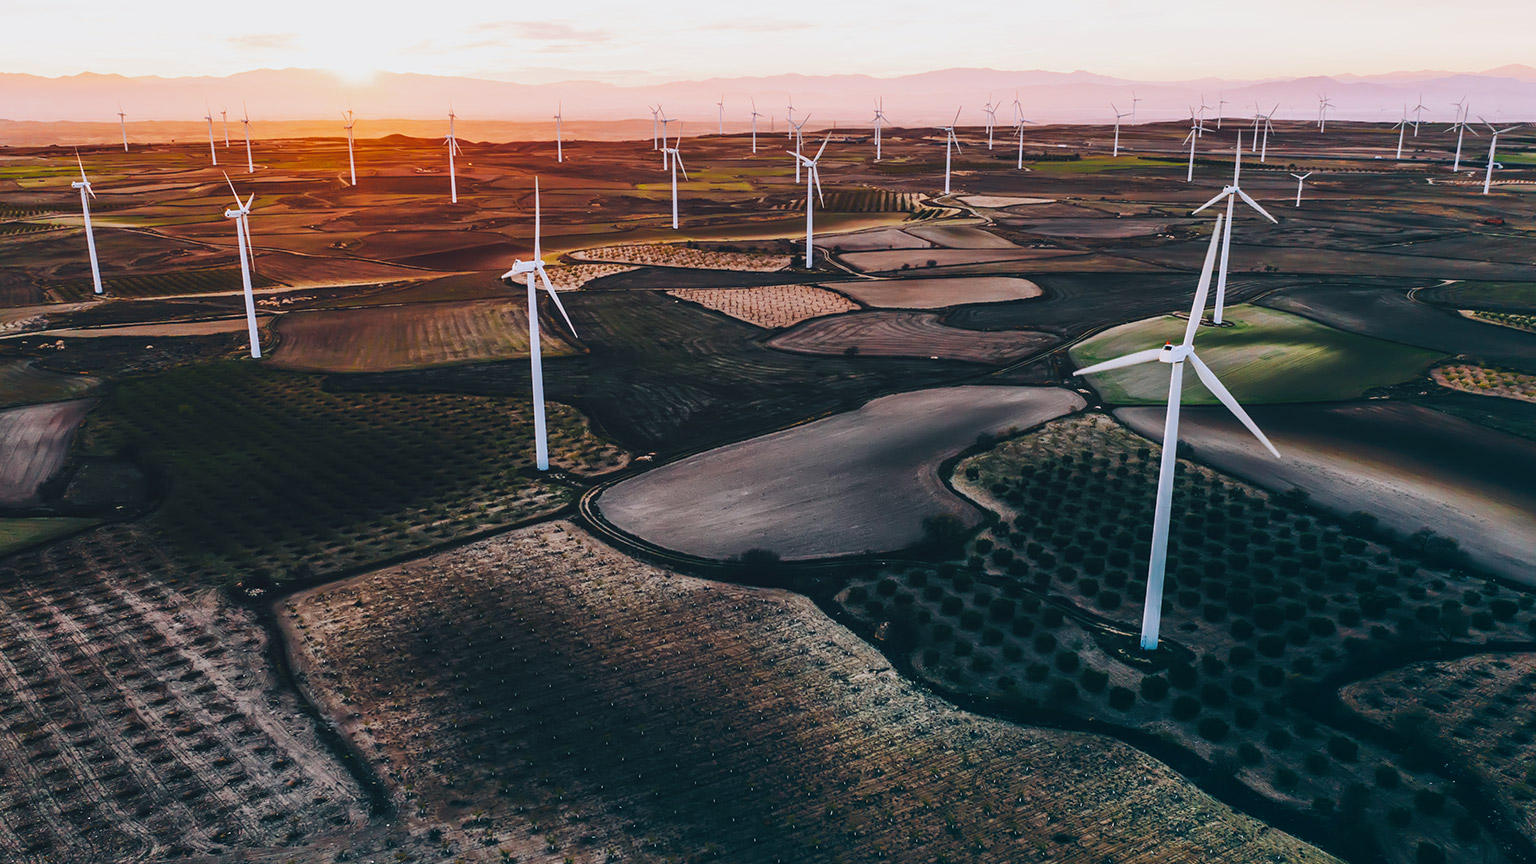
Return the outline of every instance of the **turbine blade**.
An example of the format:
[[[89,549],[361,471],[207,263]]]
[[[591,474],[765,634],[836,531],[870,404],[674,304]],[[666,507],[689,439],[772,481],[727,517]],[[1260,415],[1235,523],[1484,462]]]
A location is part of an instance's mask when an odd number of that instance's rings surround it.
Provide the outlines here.
[[[813,162],[809,170],[815,186],[819,204],[824,207],[825,205],[824,198],[822,194],[822,188],[819,179],[819,171]]]
[[[830,131],[824,140],[813,161],[819,160],[826,147],[830,140]]]
[[[1217,251],[1219,247],[1225,215],[1218,212],[1210,241],[1184,336],[1183,345],[1191,345],[1204,311],[1211,281],[1214,271]]]
[[[1082,376],[1158,360],[1164,349],[1147,349],[1106,361],[1077,370],[1073,375]]]
[[[689,180],[685,165],[678,151],[673,151],[673,157],[677,166],[681,170],[685,182]]]
[[[1227,389],[1219,380],[1215,374],[1195,353],[1191,352],[1189,358],[1202,382],[1275,457],[1280,458],[1278,451]]]
[[[226,172],[221,172],[223,173],[235,199],[237,210],[242,206],[237,192],[233,186],[232,182]]]
[[[1190,215],[1194,215],[1219,202],[1230,193],[1226,190],[1223,191],[1195,210]]]
[[[546,274],[541,262],[536,262],[536,269],[544,287],[565,321],[573,336],[578,335],[564,307]],[[530,314],[535,314],[534,310],[530,310]]]
[[[1266,211],[1244,191],[1239,188],[1234,190],[1242,199],[1248,205],[1273,223],[1278,224],[1278,220],[1276,219]]]

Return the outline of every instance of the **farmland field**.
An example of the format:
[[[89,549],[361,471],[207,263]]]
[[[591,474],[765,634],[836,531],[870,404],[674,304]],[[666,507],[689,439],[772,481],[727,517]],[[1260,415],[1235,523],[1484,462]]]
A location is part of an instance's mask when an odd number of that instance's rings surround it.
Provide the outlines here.
[[[1536,332],[1536,315],[1530,314],[1476,310],[1462,310],[1464,316],[1472,319],[1528,332]]]
[[[1441,354],[1336,330],[1296,316],[1256,306],[1238,305],[1225,308],[1226,327],[1203,327],[1196,335],[1197,352],[1239,401],[1248,403],[1326,401],[1357,398],[1372,388],[1400,382],[1424,373]],[[1070,353],[1078,368],[1181,339],[1187,322],[1173,315],[1121,325],[1073,346]],[[1161,363],[1149,363],[1088,376],[1108,404],[1158,403],[1167,401],[1169,367]],[[1184,404],[1215,404],[1215,398],[1190,370],[1186,370]]]
[[[33,360],[21,359],[0,359],[0,407],[7,407],[76,398],[87,394],[100,383],[92,377],[81,375],[66,375],[38,368]]]
[[[87,518],[57,517],[35,517],[31,518],[0,518],[0,556],[8,555],[19,550],[75,533],[96,524],[96,520]]]
[[[783,285],[735,289],[681,289],[667,292],[672,296],[724,313],[736,319],[768,329],[788,327],[808,319],[855,310],[860,307],[839,293],[812,285]]]
[[[1487,367],[1464,364],[1446,364],[1435,368],[1432,375],[1435,381],[1443,386],[1464,392],[1536,402],[1536,375]]]
[[[821,355],[928,357],[1002,365],[1058,343],[1058,339],[1050,334],[1028,331],[976,332],[947,327],[937,313],[888,310],[878,310],[853,313],[807,322],[768,340],[768,346],[784,350]]]
[[[281,614],[311,694],[377,764],[413,833],[439,826],[442,857],[477,855],[476,860],[717,860],[754,864],[777,862],[1111,860],[1133,864],[1215,858],[1236,864],[1323,864],[1333,858],[1217,803],[1158,762],[1109,738],[1013,726],[965,713],[909,684],[878,654],[798,595],[696,580],[628,559],[569,523],[556,522],[512,532],[437,556],[306,592],[286,601]]]
[[[528,476],[533,454],[528,402],[466,396],[338,393],[323,389],[318,377],[260,369],[251,363],[225,361],[119,382],[82,429],[80,451],[88,456],[129,452],[166,479],[167,498],[145,524],[180,561],[194,564],[209,580],[233,582],[255,576],[277,580],[338,572],[558,510],[572,497],[571,487]],[[597,473],[624,465],[623,453],[591,436],[583,419],[568,407],[550,405],[551,462],[574,472]]]
[[[277,324],[278,346],[269,363],[279,368],[320,372],[384,372],[445,364],[527,357],[529,348],[526,299],[411,304],[286,313]],[[541,346],[546,357],[575,352],[565,337],[563,321],[557,324],[558,312],[544,309],[541,303]]]
[[[866,305],[874,307],[927,309],[981,303],[1005,302],[1038,297],[1042,292],[1038,285],[1027,279],[1012,277],[951,277],[947,278],[918,278],[858,280],[838,284],[838,288]]]
[[[978,514],[947,490],[937,475],[938,463],[982,437],[1026,428],[1083,407],[1081,396],[1061,389],[964,386],[894,395],[877,399],[858,409],[696,455],[654,469],[605,490],[597,502],[604,519],[623,531],[665,548],[704,558],[723,559],[760,547],[788,559],[806,559],[899,549],[924,540],[924,519],[944,514],[974,525]]]
[[[974,225],[934,224],[912,226],[906,232],[948,249],[1015,249],[1016,244]]]
[[[63,464],[77,426],[96,403],[91,398],[59,402],[54,402],[0,410],[0,506],[12,507],[34,503],[40,486]]]
[[[787,255],[772,255],[759,253],[727,252],[695,248],[682,244],[657,244],[596,247],[570,253],[570,257],[584,261],[614,262],[623,264],[759,272],[770,272],[784,269],[790,265],[791,257]]]
[[[1453,284],[1431,287],[1419,291],[1419,296],[1429,301],[1455,308],[1465,308],[1501,312],[1536,312],[1536,283],[1528,282],[1507,283],[1489,282],[1457,282]]]
[[[833,251],[838,253],[845,252],[921,248],[933,247],[933,243],[896,228],[884,228],[849,234],[839,235],[827,241]]]
[[[989,248],[979,250],[957,249],[902,249],[843,253],[840,258],[850,266],[863,272],[886,272],[933,267],[945,267],[1033,261],[1082,254],[1074,250],[1013,248]]]
[[[241,291],[243,287],[242,277],[238,268],[197,269],[146,275],[102,275],[105,296],[135,298]],[[74,280],[50,287],[49,291],[61,300],[74,301],[90,300],[96,297],[92,281],[88,278]],[[264,288],[279,284],[259,270],[252,273],[253,288]]]
[[[42,331],[39,335],[76,338],[118,337],[162,337],[166,338],[234,333],[245,334],[247,330],[247,321],[244,316],[205,320],[164,322],[166,323],[116,325],[85,328],[61,328]],[[272,319],[271,315],[257,314],[257,328],[264,328]]]

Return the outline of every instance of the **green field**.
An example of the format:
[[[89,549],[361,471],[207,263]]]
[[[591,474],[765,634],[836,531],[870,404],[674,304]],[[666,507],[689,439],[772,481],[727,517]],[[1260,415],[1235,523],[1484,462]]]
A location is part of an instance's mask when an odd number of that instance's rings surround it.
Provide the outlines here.
[[[23,359],[0,360],[0,408],[77,398],[93,390],[97,383],[96,379],[82,375],[67,375],[36,368],[33,360]]]
[[[1196,336],[1196,351],[1241,402],[1268,403],[1343,400],[1357,398],[1372,388],[1402,382],[1422,373],[1443,354],[1336,330],[1298,316],[1261,307],[1241,305],[1226,308],[1227,328],[1203,327]],[[1070,355],[1079,368],[1181,338],[1187,321],[1172,315],[1118,326],[1072,347]],[[1168,367],[1158,362],[1090,376],[1093,384],[1106,402],[1119,405],[1164,403],[1168,395]],[[1213,404],[1216,400],[1190,370],[1185,374],[1183,404]]]
[[[0,557],[28,547],[66,536],[97,524],[98,520],[85,518],[47,517],[33,518],[0,519]]]
[[[147,466],[165,500],[146,523],[182,559],[212,581],[238,581],[261,569],[276,580],[308,573],[329,573],[425,549],[465,535],[504,526],[564,505],[575,492],[532,477],[531,407],[525,400],[453,395],[328,392],[318,376],[270,371],[247,362],[227,361],[119,383],[82,428],[79,448],[89,454],[128,456]],[[584,420],[571,408],[550,405],[551,461],[588,473],[617,467],[623,455],[588,434]]]
[[[1032,171],[1047,175],[1066,175],[1096,173],[1103,171],[1145,168],[1145,163],[1140,162],[1134,157],[1128,155],[1117,158],[1105,156],[1086,156],[1078,160],[1045,161],[1031,162],[1026,152],[1026,162]]]
[[[1461,282],[1432,289],[1431,294],[1439,301],[1464,308],[1479,308],[1490,304],[1495,307],[1522,306],[1536,312],[1536,283],[1526,282]]]

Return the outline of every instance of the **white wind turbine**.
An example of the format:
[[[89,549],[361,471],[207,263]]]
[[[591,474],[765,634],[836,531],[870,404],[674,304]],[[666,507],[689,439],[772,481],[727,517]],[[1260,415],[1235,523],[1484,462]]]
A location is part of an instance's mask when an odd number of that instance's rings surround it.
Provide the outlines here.
[[[659,119],[658,119],[661,109],[660,103],[655,107],[648,106],[653,116],[653,150],[658,149]]]
[[[1406,129],[1410,124],[1406,103],[1404,103],[1402,119],[1390,128],[1398,128],[1399,132],[1399,136],[1396,149],[1395,160],[1400,161],[1402,157],[1402,151]]]
[[[1137,110],[1137,104],[1143,100],[1135,95],[1134,88],[1132,91],[1132,110],[1131,115],[1134,123]]]
[[[80,190],[84,225],[93,280],[94,292],[99,295],[103,293],[103,289],[94,239],[89,207],[89,199],[96,197],[84,169],[78,150],[76,149],[77,161],[81,174],[81,180],[72,183],[72,187]]]
[[[957,111],[954,119],[950,125],[944,127],[940,127],[940,131],[944,132],[946,137],[945,145],[946,151],[944,186],[943,194],[950,194],[951,160],[952,146],[954,151],[960,150],[960,144],[955,133],[955,125],[958,121],[963,105]]]
[[[245,306],[251,355],[255,359],[262,358],[251,277],[251,262],[246,255],[249,248],[250,258],[254,259],[254,250],[251,241],[248,218],[254,198],[254,192],[243,205],[226,172],[225,177],[235,198],[235,209],[225,211],[225,216],[236,220],[237,238],[243,284]]]
[[[1209,106],[1204,103],[1203,92],[1200,97],[1201,103],[1199,109],[1199,121],[1201,128],[1200,132],[1197,134],[1203,137],[1203,131],[1206,131],[1203,125],[1206,118],[1205,116],[1205,112],[1212,109],[1213,106]]]
[[[1290,175],[1298,179],[1298,187],[1295,202],[1295,207],[1299,208],[1301,205],[1302,195],[1305,179],[1315,172],[1309,172],[1306,174],[1298,175],[1293,173]]]
[[[988,137],[988,149],[993,150],[993,133],[996,121],[995,106],[989,101],[984,106],[983,110],[986,117],[986,129]]]
[[[723,103],[724,95],[723,92],[721,98],[717,103],[717,135],[723,136]]]
[[[228,120],[227,117],[227,109],[221,109],[224,137],[225,139],[226,149],[230,146]]]
[[[120,103],[117,115],[118,117],[119,115],[124,149],[127,153],[129,148],[126,130],[126,124],[125,120],[126,116]]]
[[[800,124],[790,123],[792,130],[791,134],[795,144],[795,148],[794,155],[798,157],[803,150],[803,128],[811,115],[812,114],[808,113],[801,119]],[[795,183],[801,182],[801,169],[802,165],[798,158],[795,164]]]
[[[1457,131],[1458,136],[1453,167],[1453,173],[1459,173],[1459,164],[1462,152],[1464,133],[1470,131],[1475,135],[1479,135],[1466,120],[1469,115],[1470,107],[1466,102],[1466,97],[1460,102],[1454,103],[1457,108],[1457,120],[1446,131]]]
[[[1259,162],[1263,163],[1267,161],[1267,142],[1268,136],[1273,129],[1272,122],[1273,115],[1278,111],[1278,103],[1277,103],[1268,114],[1261,115],[1262,121],[1261,133],[1262,141],[1262,145],[1259,150],[1260,158]]]
[[[250,134],[250,120],[248,114],[248,110],[245,105],[244,100],[242,100],[243,115],[242,119],[248,162],[248,173],[254,173],[254,167]]]
[[[450,105],[449,117],[450,121],[450,128],[445,139],[447,150],[450,177],[451,199],[452,203],[457,203],[456,171],[454,157],[462,151],[457,143],[455,132],[455,125],[456,115]]]
[[[830,131],[824,140],[815,157],[808,159],[799,152],[792,153],[798,164],[803,164],[806,170],[807,199],[806,204],[806,240],[805,269],[812,269],[813,245],[813,198],[824,205],[819,177],[818,162],[830,139]]]
[[[1224,236],[1222,242],[1220,270],[1218,279],[1213,320],[1214,324],[1221,324],[1224,306],[1230,248],[1232,225],[1236,200],[1240,198],[1249,206],[1264,217],[1277,224],[1277,220],[1266,211],[1244,191],[1240,188],[1241,142],[1241,132],[1239,132],[1237,146],[1234,157],[1234,176],[1232,184],[1223,188],[1222,192],[1195,210],[1192,216],[1225,199],[1227,204]]]
[[[1029,122],[1021,118],[1015,120],[1015,125],[1017,137],[1017,170],[1023,170],[1024,140],[1024,125]]]
[[[1197,117],[1193,106],[1191,106],[1191,125],[1190,130],[1183,143],[1188,143],[1190,147],[1186,182],[1192,182],[1193,172],[1197,139],[1205,129]]]
[[[883,114],[883,97],[876,100],[873,121],[875,125],[875,140],[877,151],[875,162],[881,161],[882,155],[882,126],[886,119]]]
[[[756,125],[758,116],[765,116],[755,111],[755,97],[752,100],[751,122],[752,132],[752,153],[756,155],[757,149],[757,132]]]
[[[661,127],[661,137],[660,141],[663,160],[663,170],[667,170],[669,161],[668,152],[666,145],[670,132],[668,124],[675,122],[675,118],[667,118],[662,110],[660,119]]]
[[[1278,459],[1278,452],[1215,374],[1196,354],[1193,343],[1199,326],[1209,286],[1218,238],[1222,232],[1222,217],[1219,213],[1182,341],[1178,346],[1168,342],[1162,348],[1140,351],[1078,370],[1075,375],[1082,376],[1154,361],[1170,364],[1171,371],[1158,482],[1140,646],[1145,650],[1153,650],[1158,646],[1170,520],[1172,491],[1177,462],[1178,429],[1185,361],[1193,365],[1199,379],[1214,396]]]
[[[792,95],[789,95],[789,103],[787,111],[787,122],[790,128],[786,137],[793,138],[794,136],[794,130],[793,113],[794,109]]]
[[[575,337],[576,332],[545,271],[541,248],[541,219],[538,181],[535,177],[535,215],[534,248],[532,260],[526,262],[516,258],[512,269],[501,276],[503,280],[526,276],[530,352],[537,468],[545,472],[549,467],[543,384],[540,328],[538,319],[537,282],[541,283]]]
[[[677,173],[680,168],[683,172],[684,180],[688,180],[686,169],[682,164],[680,153],[681,133],[679,128],[677,146],[669,148],[663,143],[663,154],[670,157],[672,204],[672,228],[675,230],[679,229],[679,213],[677,179]]]
[[[352,109],[348,108],[342,115],[346,122],[345,129],[347,133],[347,141],[351,184],[354,188],[356,184],[355,164],[353,138],[353,130],[355,121]]]
[[[1422,92],[1418,102],[1413,110],[1414,114],[1413,129],[1413,137],[1417,137],[1422,116],[1422,112],[1428,108],[1422,104]]]
[[[212,121],[211,113],[211,109],[207,109],[207,113],[205,113],[205,120],[207,121],[212,165],[217,166],[217,159]]]
[[[1113,148],[1112,157],[1117,158],[1118,154],[1120,138],[1120,121],[1124,118],[1131,116],[1131,112],[1119,112],[1117,107],[1114,103],[1110,103],[1115,115],[1114,141]]]
[[[556,123],[557,163],[563,163],[563,143],[562,128],[563,102],[557,102],[557,114],[552,117]]]
[[[1479,114],[1479,120],[1490,129],[1490,148],[1482,195],[1487,195],[1490,191],[1492,174],[1495,166],[1495,158],[1498,136],[1519,129],[1523,124],[1519,124],[1502,129],[1497,129]]]
[[[1320,134],[1326,132],[1326,112],[1331,108],[1335,107],[1329,98],[1324,94],[1319,94],[1318,126]]]

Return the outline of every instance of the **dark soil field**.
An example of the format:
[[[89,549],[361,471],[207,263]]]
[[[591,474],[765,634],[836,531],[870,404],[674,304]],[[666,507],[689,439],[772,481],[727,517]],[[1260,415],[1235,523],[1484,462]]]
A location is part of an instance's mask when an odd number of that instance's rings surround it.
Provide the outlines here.
[[[979,333],[945,326],[939,313],[875,310],[812,320],[775,336],[767,342],[769,346],[789,351],[823,355],[928,357],[932,359],[958,360],[992,364],[1009,363],[1058,343],[1057,338],[1049,334],[1027,331],[1006,331]]]

